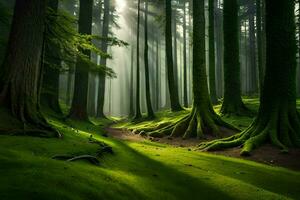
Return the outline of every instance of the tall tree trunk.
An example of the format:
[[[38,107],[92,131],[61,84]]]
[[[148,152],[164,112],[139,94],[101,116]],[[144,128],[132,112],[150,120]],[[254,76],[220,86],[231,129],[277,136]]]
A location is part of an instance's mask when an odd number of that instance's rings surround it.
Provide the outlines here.
[[[138,11],[137,28],[137,38],[136,57],[137,61],[136,65],[136,106],[135,115],[134,119],[138,120],[138,119],[142,118],[141,110],[140,105],[140,51],[139,53],[140,47],[140,8],[141,0],[138,0]]]
[[[168,83],[169,90],[171,105],[171,110],[174,111],[178,111],[182,110],[182,108],[179,102],[178,89],[176,86],[177,84],[176,85],[177,78],[175,81],[174,76],[175,78],[173,61],[172,44],[172,11],[171,0],[165,0],[166,6],[165,4],[166,14],[166,20],[165,24],[166,28],[165,32],[166,54],[167,63]]]
[[[44,65],[43,76],[42,88],[41,97],[41,105],[46,108],[51,110],[58,114],[62,114],[59,103],[59,80],[61,63],[60,54],[60,50],[58,46],[49,40],[45,42],[45,56],[46,62],[42,65]],[[57,12],[58,8],[58,0],[51,0],[53,1],[49,1],[48,6],[55,12]],[[51,27],[52,24],[47,25]]]
[[[134,48],[132,44],[131,46],[131,61],[130,78],[130,90],[129,88],[130,92],[129,113],[129,117],[133,117],[134,115]]]
[[[255,6],[253,2],[250,6],[251,12],[249,18],[249,45],[250,63],[250,77],[251,75],[250,82],[250,94],[255,94],[257,91],[258,87],[257,82],[258,84],[257,75],[257,68],[256,49],[256,45],[255,24]]]
[[[263,82],[264,70],[263,63],[262,58],[263,60],[262,49],[263,48],[262,41],[262,11],[261,0],[256,0],[256,18],[257,36],[257,56],[258,60],[259,82],[260,93],[262,90],[263,86]]]
[[[223,8],[224,26],[223,24],[224,38],[224,99],[221,110],[222,114],[243,114],[247,109],[243,103],[241,97],[241,89],[240,72],[239,51],[239,47],[238,12],[239,8],[237,0],[224,0]]]
[[[183,99],[184,107],[188,107],[188,95],[187,88],[188,90],[187,77],[187,46],[186,42],[187,38],[186,33],[187,30],[186,25],[186,0],[184,0],[184,4],[183,9],[184,9],[183,20]]]
[[[296,67],[296,49],[295,30],[294,1],[290,0],[280,1],[266,0],[266,25],[267,51],[266,74],[264,82],[264,86],[260,100],[261,102],[258,115],[254,122],[243,132],[228,138],[207,143],[204,148],[208,150],[212,150],[239,146],[243,146],[241,153],[243,155],[249,155],[251,151],[267,142],[269,142],[282,149],[285,153],[288,147],[300,147],[300,118],[296,108],[296,81],[295,77]]]
[[[152,106],[151,97],[150,84],[149,71],[148,48],[149,50],[148,45],[148,0],[145,0],[145,19],[144,26],[145,30],[144,31],[145,33],[144,38],[145,42],[144,47],[144,55],[145,73],[145,78],[146,92],[146,96],[147,112],[148,118],[154,118],[155,116]]]
[[[206,72],[205,49],[205,21],[204,0],[193,0],[193,28],[194,26],[193,35],[193,103],[193,108],[191,113],[173,124],[167,124],[164,128],[148,133],[150,136],[161,137],[166,135],[170,135],[172,137],[176,137],[180,136],[184,138],[184,139],[197,136],[195,137],[202,138],[207,133],[211,133],[216,135],[220,135],[219,126],[231,128],[233,127],[222,121],[220,117],[216,114],[214,110],[210,99]]]
[[[223,31],[222,14],[222,10],[219,6],[219,1],[217,0],[217,4],[215,8],[215,13],[216,15],[215,20],[215,24],[216,44],[216,58],[217,56],[216,63],[216,74],[217,84],[216,86],[217,94],[218,98],[223,97],[223,78],[224,80],[223,71]]]
[[[174,78],[175,88],[177,91],[179,99],[180,99],[179,87],[179,83],[178,78],[179,78],[178,69],[178,53],[177,48],[178,50],[177,39],[177,11],[175,8],[172,13],[172,24],[173,42],[173,60]]]
[[[212,103],[215,104],[218,102],[216,92],[216,75],[215,68],[216,70],[215,59],[215,28],[214,30],[215,24],[215,9],[214,11],[215,5],[215,0],[209,0],[209,81],[210,95]]]
[[[70,110],[69,117],[73,119],[78,120],[88,121],[87,105],[88,93],[89,66],[85,61],[78,56],[75,71],[75,81],[74,92],[71,109]],[[80,0],[79,23],[79,33],[84,34],[92,34],[92,20],[93,4],[93,0]],[[86,56],[91,57],[91,52],[86,50],[81,50]]]
[[[99,75],[98,95],[97,115],[98,118],[106,118],[105,114],[104,113],[105,90],[106,80],[106,75],[102,73],[100,74]],[[104,38],[108,38],[109,34],[110,10],[110,0],[104,0],[104,14],[103,18],[102,37]],[[101,50],[106,53],[108,49],[108,44],[106,40],[103,40],[101,43]],[[105,66],[106,66],[107,60],[105,57],[101,57],[100,64],[100,65]]]
[[[160,56],[159,51],[160,53],[159,42],[159,38],[160,40],[158,33],[155,39],[156,41],[156,51],[155,49],[156,57],[156,89],[155,87],[156,95],[156,110],[159,110],[160,108],[160,102],[161,96],[160,98],[161,90],[160,84],[161,78],[161,74],[160,61],[159,63],[160,59]]]
[[[41,58],[43,54],[45,23],[46,19],[47,1],[43,0],[29,0],[25,1],[21,0],[17,0],[15,6],[14,13],[7,50],[2,67],[3,73],[2,79],[4,83],[0,97],[0,105],[6,108],[9,114],[14,118],[20,122],[20,124],[15,123],[13,128],[2,128],[7,130],[10,134],[21,134],[46,137],[55,136],[60,136],[60,134],[55,131],[49,126],[39,110],[38,93],[38,85],[42,83],[40,82],[41,72]],[[46,131],[54,131],[53,133]]]

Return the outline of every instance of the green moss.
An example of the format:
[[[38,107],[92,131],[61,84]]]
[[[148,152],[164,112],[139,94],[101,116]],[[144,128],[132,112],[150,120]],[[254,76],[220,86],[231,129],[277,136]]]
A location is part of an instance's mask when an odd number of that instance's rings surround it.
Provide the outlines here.
[[[1,176],[0,183],[0,189],[1,199],[119,199],[289,199],[297,199],[300,194],[300,173],[281,168],[268,166],[248,161],[203,153],[190,151],[185,148],[177,148],[166,145],[148,141],[139,143],[131,142],[123,142],[101,136],[104,132],[102,127],[89,124],[69,121],[65,123],[51,117],[48,121],[65,135],[62,139],[45,139],[29,137],[22,137],[0,136],[0,172]],[[104,142],[113,147],[115,155],[107,155],[100,159],[101,166],[99,167],[83,162],[68,163],[51,159],[54,154],[94,154],[98,146],[87,142],[91,134],[94,138]],[[185,115],[189,111],[184,111],[176,114],[172,114],[168,112],[162,112],[157,115],[162,119],[167,120]],[[98,121],[98,124],[107,125],[105,121]],[[158,118],[155,122],[160,122]]]

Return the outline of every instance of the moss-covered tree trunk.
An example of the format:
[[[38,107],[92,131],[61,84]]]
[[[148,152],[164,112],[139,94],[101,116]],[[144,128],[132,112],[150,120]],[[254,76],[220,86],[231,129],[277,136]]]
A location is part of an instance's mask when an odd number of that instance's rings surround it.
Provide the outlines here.
[[[224,0],[223,5],[223,22],[224,44],[224,99],[221,110],[222,114],[243,114],[247,110],[245,106],[242,101],[241,94],[240,68],[239,55],[239,27],[238,16],[239,6],[237,0]]]
[[[147,117],[150,118],[154,118],[155,116],[152,105],[151,98],[150,84],[149,71],[149,57],[148,52],[149,54],[148,48],[149,50],[148,43],[148,0],[145,0],[145,19],[144,26],[145,30],[144,31],[145,33],[144,38],[145,42],[144,49],[144,57],[145,71],[145,75],[146,97],[147,113]]]
[[[61,62],[61,58],[60,51],[59,47],[50,40],[46,40],[45,47],[45,56],[44,56],[46,61],[43,66],[43,80],[41,96],[40,101],[41,99],[41,105],[46,108],[51,110],[58,114],[62,114],[62,112],[59,103],[59,81]],[[56,13],[58,9],[58,0],[51,0],[53,1],[49,1],[48,7],[52,9],[54,13]],[[53,24],[48,24],[49,27]],[[51,23],[55,23],[55,20],[54,22]]]
[[[89,65],[78,56],[75,71],[75,81],[74,92],[71,109],[69,115],[69,117],[73,119],[80,120],[88,121],[87,103],[88,95],[88,89],[89,69]],[[80,0],[79,23],[79,33],[84,34],[91,34],[92,30],[92,22],[93,4],[93,0]],[[82,54],[83,53],[90,58],[91,52],[86,50],[82,50]]]
[[[215,69],[216,71],[215,58],[215,14],[215,0],[209,0],[209,88],[211,100],[213,104],[215,104],[219,101],[217,99],[216,88],[216,74]]]
[[[170,97],[171,109],[173,111],[178,111],[182,110],[182,108],[179,102],[178,89],[176,86],[177,85],[174,78],[175,77],[174,72],[173,56],[172,41],[172,9],[171,0],[165,0],[166,21],[165,24],[165,38],[167,66],[168,81],[168,85]]]
[[[140,8],[141,0],[138,0],[138,8],[137,31],[137,38],[136,55],[136,99],[135,104],[136,102],[135,114],[134,119],[137,120],[141,118],[142,118],[141,110],[140,105],[140,51],[139,53],[140,47]]]
[[[41,55],[43,54],[44,38],[47,5],[47,1],[43,0],[29,0],[25,1],[21,0],[17,0],[15,6],[12,24],[6,55],[2,66],[4,83],[2,91],[0,95],[0,105],[8,110],[10,115],[21,122],[21,127],[15,127],[15,130],[6,130],[12,134],[25,134],[29,133],[35,136],[42,136],[46,137],[51,136],[61,136],[49,126],[39,110],[38,99],[38,85],[40,84],[41,70]],[[53,131],[52,133],[47,131]]]
[[[266,36],[267,40],[266,69],[266,73],[264,81],[264,86],[260,100],[261,102],[258,115],[254,122],[246,130],[241,133],[228,138],[207,143],[201,146],[202,149],[213,150],[238,146],[243,145],[241,155],[249,155],[252,150],[269,141],[270,142],[285,151],[290,147],[300,146],[300,118],[296,108],[296,81],[295,77],[296,71],[296,44],[295,33],[294,0],[276,1],[266,0]]]
[[[105,74],[99,74],[99,75],[98,97],[97,116],[97,117],[102,118],[106,118],[104,114],[105,88],[106,82],[106,78]],[[104,13],[103,18],[102,37],[104,38],[108,38],[109,34],[110,10],[110,0],[104,0]],[[103,52],[107,52],[108,48],[108,44],[107,41],[103,40],[101,44],[101,49]],[[101,57],[100,64],[100,65],[105,66],[106,66],[107,60],[105,57]]]
[[[164,127],[160,129],[149,132],[150,136],[158,137],[162,137],[166,135],[170,135],[172,137],[176,137],[180,136],[184,139],[192,137],[196,137],[201,138],[206,134],[211,134],[217,136],[221,136],[220,126],[228,128],[234,128],[221,120],[219,116],[215,113],[210,99],[206,72],[205,47],[205,23],[204,0],[193,0],[193,80],[193,107],[191,113],[180,120],[172,124],[169,124]]]

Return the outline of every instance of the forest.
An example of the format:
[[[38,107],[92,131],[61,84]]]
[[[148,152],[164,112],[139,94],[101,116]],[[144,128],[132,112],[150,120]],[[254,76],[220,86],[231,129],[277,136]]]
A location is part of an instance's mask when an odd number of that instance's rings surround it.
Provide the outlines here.
[[[230,199],[300,199],[300,0],[0,0],[0,200],[39,199],[48,200],[132,199],[172,199],[176,200],[203,199],[223,200]]]

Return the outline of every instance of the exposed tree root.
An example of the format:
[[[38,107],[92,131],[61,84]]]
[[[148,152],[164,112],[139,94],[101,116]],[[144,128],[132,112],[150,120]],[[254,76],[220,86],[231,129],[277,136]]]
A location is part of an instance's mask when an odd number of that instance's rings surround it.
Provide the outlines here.
[[[269,117],[259,117],[244,131],[230,137],[200,144],[199,149],[207,151],[211,151],[234,147],[243,146],[241,151],[241,155],[245,156],[249,156],[252,150],[259,147],[264,143],[269,142],[278,147],[284,152],[288,152],[288,147],[300,147],[300,120],[299,116],[296,111],[292,112],[288,112],[280,112],[274,113]]]
[[[94,165],[100,165],[100,163],[98,159],[96,157],[89,155],[72,156],[66,155],[56,155],[51,158],[53,159],[60,160],[64,160],[68,162],[72,162],[80,160],[85,160],[89,162]]]
[[[219,137],[223,135],[220,131],[220,127],[223,127],[234,130],[239,130],[231,125],[226,123],[216,114],[215,114],[213,110],[209,110],[205,112],[201,112],[199,108],[193,108],[192,112],[188,115],[184,117],[176,122],[172,123],[160,124],[158,128],[153,130],[151,129],[139,130],[140,132],[142,131],[146,132],[148,136],[155,137],[162,137],[166,136],[175,137],[182,137],[183,139],[187,139],[193,137],[204,138],[206,133],[209,133],[213,135]]]

